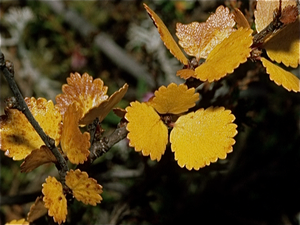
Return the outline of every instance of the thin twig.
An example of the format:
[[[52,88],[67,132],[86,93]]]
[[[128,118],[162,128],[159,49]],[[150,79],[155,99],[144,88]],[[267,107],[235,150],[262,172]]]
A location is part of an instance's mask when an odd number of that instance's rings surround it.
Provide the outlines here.
[[[39,135],[45,144],[52,152],[56,158],[58,163],[57,164],[58,169],[61,180],[64,184],[66,172],[69,170],[66,161],[59,151],[55,145],[55,141],[47,135],[45,133],[33,116],[24,100],[24,98],[19,89],[14,78],[14,74],[9,71],[13,71],[13,67],[11,62],[10,64],[10,68],[8,69],[5,62],[4,54],[0,51],[0,66],[3,73],[13,94],[16,98],[18,104],[16,105],[16,109],[20,110],[26,117],[31,124]]]

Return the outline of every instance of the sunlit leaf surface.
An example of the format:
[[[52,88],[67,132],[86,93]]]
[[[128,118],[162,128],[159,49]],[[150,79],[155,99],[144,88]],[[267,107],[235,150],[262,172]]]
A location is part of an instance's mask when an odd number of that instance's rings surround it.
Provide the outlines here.
[[[39,149],[44,143],[32,126],[28,121],[24,114],[16,109],[8,109],[5,114],[0,117],[0,148],[5,151],[7,156],[11,157],[15,160],[19,160],[23,159],[35,149]],[[61,133],[61,116],[57,108],[55,108],[52,101],[47,101],[46,99],[40,98],[36,100],[35,98],[26,98],[25,100],[32,114],[47,135],[48,135],[55,140],[55,144],[58,145],[60,139]]]
[[[137,102],[131,102],[129,107],[126,108],[127,114],[126,112],[125,118],[128,122],[127,129],[129,132],[127,136],[130,142],[129,143],[130,146],[135,148],[136,151],[141,151],[144,156],[150,155],[150,159],[159,161],[164,153],[166,148],[166,145],[168,141],[168,130],[166,125],[162,121],[157,113],[153,107],[149,106],[145,103],[141,103]]]
[[[68,158],[71,162],[75,164],[84,163],[89,155],[90,141],[90,134],[87,132],[81,133],[79,126],[79,121],[82,116],[82,108],[79,107],[76,102],[73,102],[68,108],[65,114],[63,122],[64,127],[63,128],[61,139],[61,145],[63,152],[65,152]]]
[[[71,73],[70,77],[66,79],[68,84],[64,84],[62,88],[63,94],[56,95],[56,101],[62,115],[63,117],[67,110],[68,106],[75,101],[83,111],[83,117],[89,111],[94,108],[100,105],[100,103],[109,98],[106,94],[108,88],[104,84],[102,80],[98,78],[94,80],[92,76],[89,76],[86,72],[82,76],[78,73]]]
[[[193,169],[199,170],[198,169],[217,161],[218,158],[225,159],[228,153],[232,152],[232,146],[236,141],[232,138],[237,134],[236,125],[232,122],[236,119],[230,110],[225,110],[224,107],[219,107],[215,108],[211,107],[205,110],[200,108],[199,110],[180,117],[176,122],[174,127],[170,135],[171,148],[174,153],[175,151],[175,159],[177,160],[180,167],[185,167],[190,170]]]
[[[154,93],[155,97],[150,101],[149,102],[150,105],[155,108],[156,111],[161,114],[171,113],[174,114],[179,114],[185,112],[190,108],[194,106],[195,106],[195,102],[199,100],[199,94],[195,93],[195,89],[193,88],[188,89],[186,85],[182,84],[178,85],[174,83],[172,83],[167,86],[169,87],[162,86]]]
[[[209,17],[206,22],[202,23],[194,22],[184,25],[186,24],[177,23],[176,28],[176,34],[179,39],[179,44],[185,51],[188,55],[196,57],[198,62],[201,58],[206,58],[211,51],[213,49],[226,38],[234,31],[233,27],[235,24],[234,15],[230,13],[229,9],[223,6],[219,6],[216,10],[216,12]]]
[[[173,38],[168,29],[163,22],[155,12],[151,9],[144,3],[144,6],[154,23],[157,28],[159,33],[160,33],[161,38],[165,45],[170,51],[179,61],[185,65],[188,65],[188,60],[183,53],[179,47],[176,42]]]
[[[252,43],[251,29],[245,29],[241,27],[218,45],[211,51],[207,58],[205,62],[195,69],[195,77],[203,81],[209,80],[207,81],[211,82],[217,80],[225,76],[229,73],[232,73],[240,64],[245,62],[250,55],[250,51],[251,51],[250,47]]]
[[[270,75],[270,79],[276,83],[278,85],[282,85],[285,89],[289,91],[300,92],[300,81],[298,77],[297,77],[293,74],[289,72],[274,64],[268,60],[262,57],[261,60],[263,64],[263,65],[266,69],[267,73]]]
[[[87,173],[86,172],[82,172],[78,169],[76,170],[70,170],[67,174],[65,178],[66,178],[66,184],[72,191],[74,196],[77,200],[82,202],[85,204],[89,204],[95,206],[96,206],[96,204],[101,202],[102,198],[100,195],[103,191],[102,190],[102,186],[98,184],[96,180],[92,178],[89,178]]]
[[[56,180],[56,178],[50,176],[46,179],[46,183],[43,183],[42,193],[44,194],[43,200],[45,204],[45,206],[48,210],[48,215],[53,217],[54,221],[59,224],[63,223],[66,221],[67,211],[67,201],[64,194],[63,193],[63,188],[61,183]]]

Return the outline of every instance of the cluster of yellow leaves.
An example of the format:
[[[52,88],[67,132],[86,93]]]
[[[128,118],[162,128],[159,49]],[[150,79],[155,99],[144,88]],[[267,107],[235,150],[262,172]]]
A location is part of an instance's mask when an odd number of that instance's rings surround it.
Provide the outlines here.
[[[273,35],[263,43],[263,48],[266,49],[267,54],[271,60],[281,63],[288,67],[297,68],[300,63],[300,18],[298,14],[294,15],[292,11],[291,14],[293,15],[288,15],[285,17],[292,17],[293,20],[291,22],[286,19],[285,20],[287,24],[284,28]],[[274,64],[267,59],[261,56],[262,65],[266,68],[266,72],[270,75],[270,79],[274,81],[277,85],[281,85],[289,91],[300,92],[300,79],[290,72],[283,69],[279,66]],[[275,10],[279,8],[279,1],[275,1],[259,0],[257,3],[257,7],[255,13],[255,23],[257,31],[259,32],[269,24],[273,19],[273,14]],[[287,9],[294,7],[296,13],[298,11],[296,7],[296,0],[287,0],[281,2],[282,14]],[[293,18],[295,17],[295,21]]]
[[[234,14],[230,13],[228,8],[220,5],[216,10],[216,12],[209,17],[206,22],[202,23],[195,22],[185,25],[178,22],[176,26],[176,34],[179,39],[179,44],[187,54],[196,58],[197,62],[202,58],[206,59],[206,62],[195,68],[190,68],[189,61],[185,56],[160,18],[145,3],[144,6],[157,28],[165,45],[176,58],[186,66],[189,68],[177,71],[177,75],[185,79],[192,77],[196,78],[202,81],[206,81],[211,82],[220,79],[228,74],[233,72],[240,64],[245,62],[250,55],[252,42],[252,30],[248,27],[244,28],[242,27],[237,30],[234,27],[236,23],[234,19]]]
[[[233,122],[235,118],[230,110],[226,110],[222,107],[204,109],[200,109],[195,112],[191,112],[185,115],[180,115],[189,110],[200,99],[194,88],[188,89],[186,85],[182,84],[178,85],[172,83],[167,87],[163,86],[154,93],[154,97],[145,103],[133,102],[126,109],[126,113],[125,117],[128,121],[127,130],[129,131],[128,136],[130,146],[134,147],[136,151],[141,151],[144,156],[149,156],[153,160],[160,160],[165,151],[168,141],[168,127],[173,128],[170,135],[171,148],[180,167],[185,167],[190,170],[193,169],[198,169],[217,161],[218,158],[224,159],[228,153],[232,151],[232,146],[235,142],[233,138],[237,133],[236,126]],[[160,118],[166,115],[177,118],[168,125]]]
[[[96,204],[101,202],[102,198],[100,195],[102,192],[102,186],[96,183],[98,182],[92,178],[89,178],[87,172],[82,172],[78,169],[74,171],[72,169],[67,173],[66,178],[66,184],[72,191],[74,197],[79,201],[81,201],[85,204],[89,204],[95,206]],[[48,210],[48,215],[53,217],[54,221],[60,224],[66,220],[67,212],[67,201],[64,193],[62,184],[53,177],[49,176],[46,180],[46,183],[43,184],[43,189],[42,189],[44,205]]]
[[[83,126],[91,122],[98,117],[101,122],[112,109],[124,96],[129,86],[126,84],[119,90],[109,97],[106,94],[108,88],[103,85],[103,81],[99,78],[94,80],[86,73],[81,76],[77,73],[70,76],[67,80],[68,84],[63,85],[63,94],[59,94],[56,98],[57,103],[55,106],[52,101],[48,101],[43,98],[24,98],[32,114],[47,135],[54,139],[57,147],[59,143],[62,150],[67,156],[70,161],[75,164],[84,163],[89,155],[90,141],[89,133],[80,131],[79,126]],[[51,151],[44,144],[42,140],[36,132],[23,113],[16,109],[6,109],[4,114],[0,118],[0,123],[1,127],[0,132],[1,137],[0,142],[0,148],[5,151],[7,156],[11,157],[15,160],[21,160],[25,158],[21,171],[28,172],[42,164],[50,162],[55,162],[56,160]]]
[[[86,73],[82,76],[76,72],[67,79],[68,84],[63,85],[63,93],[56,97],[57,104],[42,98],[26,98],[25,100],[32,114],[46,134],[55,140],[55,145],[61,147],[61,153],[66,155],[69,161],[74,164],[84,163],[87,159],[90,153],[90,136],[88,132],[81,133],[79,126],[84,126],[90,123],[97,118],[102,121],[112,109],[124,96],[128,88],[127,84],[110,96],[106,95],[107,87],[103,85],[103,81],[99,78],[94,80]],[[29,172],[43,164],[51,162],[56,163],[57,160],[49,148],[45,146],[43,142],[23,113],[16,109],[5,109],[5,115],[0,116],[0,149],[4,151],[6,155],[13,158],[13,160],[24,160],[21,166],[21,172]],[[67,210],[67,202],[62,184],[53,177],[48,177],[43,185],[44,203],[41,207],[41,201],[37,201],[28,216],[28,221],[33,221],[39,214],[38,212],[45,212],[40,208],[47,208],[49,216],[53,216],[55,222],[60,224],[66,220]],[[71,189],[74,197],[85,204],[97,205],[101,200],[102,187],[93,179],[88,177],[88,174],[79,170],[74,171],[70,170],[66,176],[66,186]],[[23,219],[20,224],[24,222]]]

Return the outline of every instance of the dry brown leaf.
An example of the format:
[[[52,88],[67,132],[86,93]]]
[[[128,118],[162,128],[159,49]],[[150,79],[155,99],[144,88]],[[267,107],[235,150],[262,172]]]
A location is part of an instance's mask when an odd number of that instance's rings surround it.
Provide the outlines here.
[[[33,150],[28,156],[27,155],[20,167],[21,168],[21,172],[29,172],[33,170],[41,165],[48,163],[52,163],[50,162],[56,163],[57,161],[56,157],[53,154],[49,148],[44,145],[39,149],[37,149]]]
[[[30,207],[30,210],[27,216],[27,220],[31,223],[39,218],[43,216],[47,213],[48,210],[46,209],[44,205],[43,198],[42,196],[38,196],[34,204]]]

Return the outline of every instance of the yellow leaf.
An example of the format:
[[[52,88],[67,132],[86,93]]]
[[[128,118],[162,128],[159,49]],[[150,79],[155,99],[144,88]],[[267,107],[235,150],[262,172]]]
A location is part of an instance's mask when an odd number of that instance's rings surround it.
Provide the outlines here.
[[[103,120],[117,103],[123,98],[126,93],[128,89],[128,85],[126,84],[124,84],[122,88],[112,94],[109,98],[110,99],[104,100],[104,101],[100,103],[100,105],[88,111],[86,115],[79,121],[80,125],[86,125],[92,123],[94,119],[98,117],[100,122],[104,121]]]
[[[274,64],[266,59],[262,57],[261,56],[261,60],[263,64],[263,65],[266,69],[267,72],[270,76],[270,80],[274,81],[277,85],[282,85],[285,89],[289,91],[300,92],[300,81],[298,77],[297,77],[293,74],[289,72]]]
[[[7,223],[4,224],[6,225],[11,225],[9,224],[14,225],[29,225],[29,222],[27,221],[23,218],[24,219],[16,220],[12,220],[11,222]]]
[[[195,71],[191,69],[180,69],[182,70],[178,70],[176,73],[176,75],[184,79],[188,79],[188,78],[196,76],[195,75]]]
[[[63,117],[67,110],[68,106],[74,102],[74,101],[78,103],[79,107],[83,110],[83,116],[87,114],[90,110],[99,106],[104,100],[108,99],[108,96],[106,94],[108,88],[104,84],[102,80],[98,78],[94,80],[92,76],[89,76],[86,72],[82,76],[78,73],[73,74],[71,73],[70,77],[66,79],[68,84],[63,84],[62,90],[64,94],[60,94],[56,96],[56,101],[62,115]]]
[[[255,24],[257,32],[259,32],[269,25],[270,23],[271,22],[272,22],[274,14],[274,10],[279,8],[279,0],[258,0],[256,5],[256,9],[254,12],[255,20]],[[282,0],[281,7],[283,10],[286,6],[291,5],[296,5],[296,1],[294,0]]]
[[[39,149],[36,149],[32,151],[29,155],[28,154],[20,167],[21,168],[21,172],[29,172],[38,167],[41,165],[52,162],[55,163],[58,161],[49,148],[44,145]]]
[[[48,215],[53,217],[54,221],[60,224],[64,222],[65,222],[67,214],[67,201],[63,192],[63,188],[61,183],[56,180],[56,178],[50,176],[46,179],[46,183],[43,183],[43,185],[42,192],[44,196],[43,199],[45,206],[48,210]]]
[[[73,102],[68,108],[65,114],[63,122],[63,129],[61,139],[61,145],[63,152],[65,152],[67,156],[70,161],[75,164],[84,163],[89,155],[90,141],[90,134],[87,132],[81,133],[79,126],[79,121],[82,116],[82,108],[79,107],[76,102]]]
[[[196,57],[198,62],[201,58],[206,58],[211,51],[213,49],[226,38],[234,31],[233,27],[235,24],[234,15],[230,13],[229,9],[223,6],[219,6],[216,10],[216,12],[209,17],[206,22],[202,23],[194,22],[184,25],[186,24],[176,23],[176,34],[179,39],[179,44],[185,51],[188,55]]]
[[[195,102],[199,100],[199,94],[195,93],[195,89],[193,88],[188,89],[186,85],[184,84],[180,84],[179,87],[176,83],[172,83],[167,86],[169,87],[162,86],[154,93],[155,97],[150,100],[152,101],[149,101],[149,105],[151,105],[158,113],[163,114],[169,113],[174,114],[179,114],[185,112],[190,108],[194,106],[195,106]]]
[[[43,201],[43,197],[42,196],[38,196],[34,204],[30,207],[30,210],[27,216],[27,219],[30,223],[45,215],[46,214],[48,210],[46,209]]]
[[[6,151],[6,155],[13,158],[13,160],[19,160],[23,159],[30,154],[32,150],[41,148],[40,147],[45,144],[29,122],[23,113],[15,109],[9,109],[5,111],[5,115],[0,116],[0,150]],[[24,98],[32,114],[47,135],[48,135],[55,140],[55,144],[58,145],[60,139],[61,133],[61,116],[57,108],[55,108],[52,102],[42,98],[37,99],[33,98]]]
[[[128,122],[127,129],[129,132],[127,136],[130,142],[129,143],[130,146],[135,148],[135,151],[141,151],[144,156],[150,155],[150,159],[159,161],[164,153],[166,148],[166,145],[168,141],[168,130],[166,125],[162,121],[159,116],[156,112],[153,107],[149,106],[145,103],[141,103],[137,102],[131,102],[129,107],[126,108],[126,113],[125,118]]]
[[[246,62],[248,57],[250,56],[250,51],[251,51],[250,47],[252,43],[251,29],[245,29],[241,27],[218,45],[211,51],[207,58],[205,62],[195,69],[195,74],[194,76],[202,81],[208,80],[210,82],[221,79],[223,77],[228,73],[232,73],[240,64]]]
[[[175,152],[175,160],[177,160],[180,167],[185,167],[190,170],[193,169],[197,170],[213,162],[216,162],[218,158],[225,159],[228,153],[232,152],[232,146],[236,141],[232,138],[237,134],[236,125],[232,122],[236,119],[230,110],[225,110],[224,107],[219,107],[215,108],[211,107],[205,110],[201,109],[180,117],[176,122],[174,127],[170,135],[170,139],[172,151]]]
[[[300,63],[300,17],[298,17],[297,21],[288,25],[277,33],[265,43],[264,48],[266,49],[267,53],[270,58],[278,63],[282,63],[286,66],[290,66],[294,68],[296,68]]]
[[[72,191],[74,196],[78,201],[82,201],[85,204],[89,204],[95,206],[96,206],[96,204],[101,202],[102,198],[100,195],[103,191],[102,190],[102,186],[98,184],[96,180],[92,178],[89,178],[87,173],[86,172],[82,172],[78,169],[76,170],[70,170],[67,174],[65,178],[66,178],[66,184]]]
[[[161,38],[165,45],[170,51],[179,61],[185,65],[188,65],[189,61],[185,56],[173,38],[168,29],[163,22],[155,12],[151,9],[144,3],[144,6],[148,13],[151,18],[152,19],[160,34]]]

